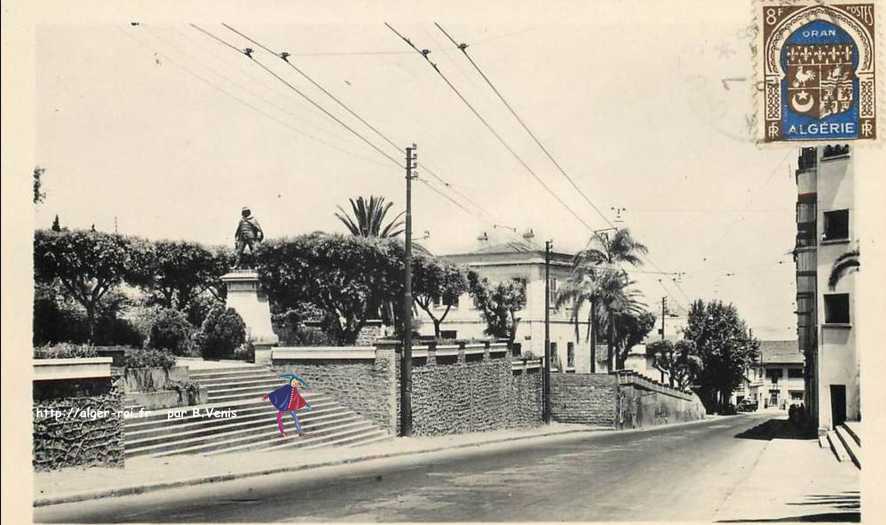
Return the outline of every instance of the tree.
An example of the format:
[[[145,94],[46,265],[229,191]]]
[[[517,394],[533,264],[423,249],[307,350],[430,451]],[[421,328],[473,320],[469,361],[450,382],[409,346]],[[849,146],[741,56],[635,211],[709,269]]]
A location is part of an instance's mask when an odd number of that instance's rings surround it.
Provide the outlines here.
[[[364,237],[378,237],[385,238],[397,236],[404,231],[403,227],[404,223],[400,218],[404,216],[405,212],[401,212],[384,226],[384,220],[393,203],[385,203],[384,197],[376,196],[370,196],[368,203],[362,196],[355,199],[349,199],[352,210],[352,218],[340,205],[335,215],[348,229],[352,235]]]
[[[511,344],[514,340],[520,319],[516,314],[526,306],[526,291],[523,282],[513,281],[500,282],[492,286],[486,278],[480,278],[476,272],[471,271],[467,274],[469,286],[469,291],[477,308],[481,311],[487,326],[484,333],[499,338],[506,338]]]
[[[591,371],[596,372],[596,348],[598,328],[603,327],[614,307],[620,309],[626,314],[640,304],[636,301],[637,292],[626,292],[627,278],[623,271],[615,267],[621,264],[642,265],[641,256],[648,252],[647,247],[632,237],[628,229],[617,229],[611,237],[604,232],[596,232],[591,238],[587,249],[578,252],[574,258],[572,272],[562,296],[562,303],[573,301],[573,316],[577,315],[580,306],[586,303],[590,305],[589,324],[591,355]],[[617,321],[605,325],[608,332],[607,340],[608,366],[611,371],[614,367],[614,341]],[[577,317],[572,317],[575,323],[577,328]]]
[[[636,283],[629,279],[624,271],[608,270],[600,273],[598,294],[601,310],[601,320],[606,331],[607,349],[607,366],[610,371],[624,366],[623,358],[619,360],[618,333],[628,331],[620,327],[619,323],[631,316],[639,316],[643,310],[644,304],[638,300],[642,293],[631,287]]]
[[[43,168],[36,166],[33,171],[33,204],[40,204],[46,199],[46,193],[42,189],[42,177],[45,172],[45,168]]]
[[[310,234],[288,239],[266,241],[256,251],[256,267],[262,287],[268,293],[274,313],[281,313],[305,302],[311,302],[326,312],[328,324],[325,328],[339,344],[353,344],[366,321],[377,315],[381,304],[386,301],[402,300],[403,288],[403,248],[392,240],[338,235]]]
[[[426,312],[434,324],[435,337],[440,338],[440,326],[447,316],[452,306],[459,296],[468,291],[468,281],[463,271],[457,266],[439,261],[431,257],[418,256],[413,259],[413,290],[414,302]],[[438,317],[433,305],[439,301],[444,307],[443,311]]]
[[[246,326],[240,315],[232,308],[220,306],[211,310],[204,321],[196,338],[202,355],[208,358],[220,358],[232,356],[235,349],[246,342]]]
[[[142,273],[138,265],[142,259],[137,253],[139,244],[128,237],[101,232],[77,230],[57,232],[49,230],[37,230],[35,234],[34,251],[35,279],[42,283],[60,282],[66,295],[78,302],[86,311],[89,341],[95,341],[96,317],[102,300],[106,294],[124,281],[138,282]]]
[[[184,356],[190,354],[190,340],[194,329],[182,312],[174,309],[163,309],[156,316],[150,330],[147,345],[150,348],[169,351],[176,355]]]
[[[51,230],[55,232],[59,232],[62,231],[62,227],[61,227],[58,214],[56,214],[54,218],[51,226]]]
[[[656,317],[649,312],[644,310],[638,312],[630,310],[615,315],[616,320],[614,337],[615,341],[617,368],[624,368],[626,359],[630,349],[643,341],[655,325]]]
[[[685,390],[694,382],[703,368],[702,360],[697,354],[697,349],[692,341],[681,340],[674,344],[667,340],[658,340],[647,345],[647,355],[654,357],[654,367],[662,373],[662,382],[664,382],[664,375],[668,374],[669,386]]]
[[[148,305],[155,304],[185,312],[189,312],[203,294],[208,292],[218,296],[217,290],[223,288],[220,277],[228,271],[229,263],[227,255],[220,252],[214,253],[197,243],[182,241],[161,240],[153,243],[145,253],[146,258],[143,264],[145,275],[141,286],[148,294]]]
[[[576,264],[589,263],[596,265],[605,266],[613,270],[618,265],[624,263],[636,266],[642,265],[642,255],[648,254],[648,248],[642,243],[633,238],[629,230],[625,228],[616,230],[611,237],[604,232],[597,232],[591,237],[588,248],[576,254]]]
[[[839,256],[834,262],[831,269],[828,280],[828,286],[830,290],[834,290],[839,281],[847,274],[856,271],[860,270],[860,249],[854,249]]]
[[[744,372],[758,355],[759,341],[748,334],[746,325],[733,305],[715,301],[709,303],[699,300],[691,304],[687,323],[683,338],[694,343],[703,368],[697,377],[701,396],[709,408],[716,409],[724,405],[733,391],[742,381]]]

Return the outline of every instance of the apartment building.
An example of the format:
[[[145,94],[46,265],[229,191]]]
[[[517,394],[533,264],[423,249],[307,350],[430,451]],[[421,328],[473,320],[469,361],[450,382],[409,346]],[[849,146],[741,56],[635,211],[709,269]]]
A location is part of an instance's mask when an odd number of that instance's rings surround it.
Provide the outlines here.
[[[859,360],[855,342],[855,275],[850,271],[834,282],[829,282],[837,260],[850,255],[858,246],[855,230],[854,173],[851,148],[847,145],[831,145],[820,147],[801,148],[796,178],[798,188],[797,211],[797,232],[795,252],[797,293],[798,345],[806,360],[805,384],[807,407],[811,417],[817,422],[820,431],[830,430],[847,420],[860,420]]]

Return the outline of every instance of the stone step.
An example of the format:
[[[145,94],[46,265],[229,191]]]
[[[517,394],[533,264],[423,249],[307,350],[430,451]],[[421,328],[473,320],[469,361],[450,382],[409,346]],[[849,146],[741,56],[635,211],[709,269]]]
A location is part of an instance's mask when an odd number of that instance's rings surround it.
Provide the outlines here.
[[[382,432],[369,422],[363,421],[342,425],[335,428],[334,431],[320,435],[313,433],[308,434],[305,428],[307,435],[298,440],[287,439],[291,436],[283,438],[264,446],[260,446],[256,449],[264,451],[273,451],[285,448],[295,447],[302,448],[317,448],[336,445],[345,440],[367,436],[371,433]]]
[[[177,454],[206,454],[217,451],[236,450],[243,450],[252,445],[260,446],[280,437],[275,422],[266,426],[258,427],[239,432],[234,432],[229,435],[222,435],[199,442],[190,443],[185,447],[155,452],[151,454],[156,457],[160,457]],[[326,437],[338,433],[344,429],[366,424],[360,421],[340,423],[333,421],[322,424],[318,423],[308,426],[303,424],[303,430],[310,433],[310,439],[316,439],[318,443],[326,441]],[[287,437],[282,439],[308,439],[297,436],[291,420],[286,427]]]
[[[209,399],[219,398],[229,396],[241,395],[245,394],[263,396],[261,395],[267,394],[280,387],[279,383],[270,383],[272,384],[260,385],[253,385],[237,387],[220,387],[208,391]]]
[[[252,407],[244,411],[236,411],[236,417],[223,417],[202,416],[189,418],[185,421],[169,420],[167,425],[162,422],[155,422],[145,425],[129,427],[125,429],[125,437],[128,443],[133,443],[145,438],[165,436],[177,436],[196,429],[206,429],[224,427],[228,425],[265,419],[275,416],[277,411],[272,407],[266,405],[259,407]],[[345,413],[347,410],[333,402],[314,404],[314,410],[304,413],[314,415],[332,413]]]
[[[849,456],[844,447],[840,439],[835,431],[827,431],[827,437],[831,450],[834,454],[839,462],[843,462],[849,459]]]
[[[366,431],[349,435],[342,434],[334,440],[319,444],[309,445],[304,448],[308,449],[319,448],[325,446],[339,446],[352,447],[392,438],[386,432],[371,426]]]
[[[847,431],[851,437],[855,440],[859,447],[861,447],[861,421],[845,421],[844,426]]]
[[[352,447],[350,448],[366,445],[372,444],[377,442],[386,441],[394,438],[385,431],[378,429],[378,437],[369,437],[366,439],[359,442],[353,443],[345,446]]]
[[[198,426],[187,429],[175,429],[171,436],[167,434],[160,434],[136,436],[126,435],[126,444],[133,451],[143,448],[167,444],[181,445],[180,449],[192,444],[196,444],[195,440],[203,442],[207,438],[222,436],[230,436],[244,431],[263,428],[269,425],[276,427],[276,410],[275,412],[262,414],[254,418],[234,419],[225,421],[223,425],[207,426]],[[303,428],[321,428],[330,424],[336,424],[359,420],[359,415],[338,409],[315,413],[298,414]],[[294,424],[288,413],[284,421],[284,428]]]
[[[205,387],[210,391],[226,388],[233,388],[253,386],[268,386],[271,390],[286,384],[279,378],[273,378],[253,376],[233,378],[220,381],[205,381],[197,380],[198,384]]]
[[[270,402],[259,397],[251,397],[239,400],[214,402],[177,408],[163,409],[134,413],[132,417],[126,419],[124,427],[129,428],[138,425],[160,421],[172,423],[176,421],[181,422],[191,417],[203,417],[201,416],[190,416],[195,409],[200,409],[200,413],[205,413],[208,409],[213,408],[217,411],[245,409],[262,406],[271,407]],[[324,402],[333,401],[330,397],[314,392],[302,392],[304,398],[313,405],[316,402]],[[169,418],[169,414],[176,411],[182,411],[189,415],[182,418]]]
[[[189,378],[196,380],[223,380],[248,375],[264,375],[278,377],[278,374],[269,368],[254,365],[249,367],[225,369],[197,370],[189,370]]]
[[[842,425],[837,427],[835,431],[839,439],[852,462],[860,469],[861,467],[861,457],[862,455],[861,448],[851,436],[845,426]]]

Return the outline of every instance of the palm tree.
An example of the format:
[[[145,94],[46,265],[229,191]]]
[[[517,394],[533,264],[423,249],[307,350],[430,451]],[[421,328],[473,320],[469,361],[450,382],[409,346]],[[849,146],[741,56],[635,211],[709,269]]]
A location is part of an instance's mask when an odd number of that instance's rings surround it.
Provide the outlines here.
[[[828,285],[829,289],[833,290],[839,282],[846,274],[860,269],[860,249],[855,249],[840,255],[834,262],[828,280]]]
[[[384,238],[395,237],[403,232],[404,223],[401,219],[406,212],[401,212],[390,221],[387,225],[383,225],[386,215],[394,203],[385,203],[384,197],[378,196],[370,196],[368,203],[362,196],[355,199],[349,199],[352,210],[352,217],[340,206],[337,207],[340,212],[336,212],[335,216],[347,227],[352,235],[366,237],[379,237]]]
[[[579,311],[587,304],[590,308],[588,314],[588,326],[586,338],[590,344],[590,373],[596,373],[596,328],[591,328],[597,326],[599,298],[599,287],[601,270],[592,265],[586,264],[576,264],[566,281],[559,291],[555,302],[557,309],[567,304],[571,304],[571,320],[574,324],[576,340],[580,338],[579,329]]]
[[[599,326],[606,326],[609,336],[607,346],[609,369],[613,368],[613,342],[615,330],[615,323],[608,323],[611,314],[626,313],[640,310],[640,303],[635,298],[640,294],[635,290],[626,290],[634,283],[627,278],[626,271],[615,268],[622,263],[638,266],[642,264],[641,256],[649,252],[645,245],[633,238],[628,229],[617,229],[611,237],[602,232],[595,232],[589,241],[587,248],[577,253],[574,259],[572,272],[556,304],[561,305],[567,302],[573,302],[573,320],[578,330],[577,315],[579,307],[586,303],[590,305],[589,320],[591,360],[591,373],[596,372],[596,334]]]
[[[629,229],[619,229],[610,237],[604,232],[595,232],[589,241],[588,248],[579,252],[576,256],[576,261],[608,266],[612,268],[622,263],[626,263],[636,267],[643,264],[641,257],[648,253],[648,248],[642,243],[633,238]]]
[[[622,358],[616,359],[615,338],[618,327],[618,319],[623,316],[630,315],[639,316],[643,311],[644,304],[638,299],[642,296],[640,291],[632,287],[636,282],[629,279],[625,271],[609,271],[603,273],[599,283],[598,293],[599,303],[603,306],[600,319],[607,332],[607,366],[610,371],[623,366]]]

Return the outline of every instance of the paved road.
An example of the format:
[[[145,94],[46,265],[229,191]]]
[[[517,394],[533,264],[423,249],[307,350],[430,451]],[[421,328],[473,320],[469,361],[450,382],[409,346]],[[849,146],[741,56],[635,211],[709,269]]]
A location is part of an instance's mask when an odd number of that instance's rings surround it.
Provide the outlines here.
[[[36,508],[34,519],[40,522],[245,522],[290,521],[595,521],[624,520],[633,521],[686,520],[711,521],[730,493],[747,477],[768,442],[757,427],[772,416],[740,415],[697,424],[644,431],[570,435],[462,450],[400,458],[170,490],[141,495]]]

